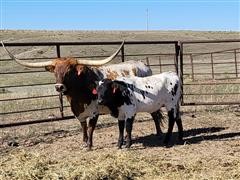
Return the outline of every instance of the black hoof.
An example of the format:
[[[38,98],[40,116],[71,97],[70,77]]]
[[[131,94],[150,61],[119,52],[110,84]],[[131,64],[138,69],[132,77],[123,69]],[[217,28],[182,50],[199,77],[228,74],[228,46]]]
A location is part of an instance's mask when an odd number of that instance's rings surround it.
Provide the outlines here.
[[[126,147],[125,145],[126,148],[130,148],[132,144],[133,143],[126,143]]]
[[[118,146],[117,144],[118,149],[122,149],[123,142],[118,142]]]
[[[180,145],[184,145],[185,143],[186,142],[182,139],[180,140],[178,140],[177,144]]]
[[[169,143],[169,139],[167,138],[165,138],[163,142],[164,145],[167,145]]]
[[[165,144],[164,147],[167,148],[171,148],[173,146],[170,144]]]
[[[84,148],[88,147],[88,144],[85,142],[83,142],[82,147]]]
[[[92,151],[92,147],[89,147],[89,146],[85,149],[88,151]]]

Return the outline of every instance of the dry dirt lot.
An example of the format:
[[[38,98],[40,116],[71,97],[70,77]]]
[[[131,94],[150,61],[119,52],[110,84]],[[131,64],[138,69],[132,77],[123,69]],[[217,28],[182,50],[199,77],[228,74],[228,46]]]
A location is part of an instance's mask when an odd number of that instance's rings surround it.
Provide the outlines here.
[[[100,117],[98,125],[94,135],[94,147],[92,151],[86,151],[82,144],[82,135],[77,120],[66,122],[60,122],[7,129],[2,130],[3,137],[0,151],[1,159],[0,164],[1,168],[0,175],[0,179],[109,179],[216,179],[240,179],[240,139],[239,106],[234,107],[222,108],[217,107],[210,110],[194,108],[189,109],[183,108],[183,114],[182,116],[184,128],[184,144],[178,144],[176,139],[177,133],[175,129],[170,147],[164,147],[162,142],[165,132],[160,138],[154,135],[155,129],[152,121],[148,114],[139,114],[136,119],[133,130],[133,144],[130,150],[123,149],[118,150],[116,146],[118,134],[118,128],[115,120],[108,116],[104,116]],[[163,129],[166,133],[167,122],[165,122]]]
[[[182,107],[182,117],[184,129],[184,144],[177,144],[177,133],[175,128],[172,140],[169,147],[164,147],[162,143],[167,127],[167,119],[165,120],[163,129],[164,133],[161,137],[154,136],[155,130],[153,121],[148,114],[138,114],[133,130],[133,144],[130,150],[123,149],[118,150],[116,146],[118,135],[117,121],[109,116],[100,116],[94,136],[94,146],[92,151],[87,151],[82,145],[82,133],[78,120],[71,120],[10,128],[0,129],[0,179],[85,179],[185,179],[240,179],[240,108],[238,104],[234,106],[218,106]],[[0,40],[6,40],[10,42],[67,41],[94,41],[143,40],[196,40],[219,39],[235,39],[240,37],[238,32],[202,32],[182,31],[126,32],[67,31],[63,32],[35,31],[0,31]],[[30,73],[30,75],[22,74],[1,75],[0,80],[1,86],[16,84],[48,82],[54,82],[53,74],[48,73]],[[32,96],[37,95],[55,94],[54,86],[39,88],[8,88],[5,93],[0,93],[0,99]],[[55,49],[43,47],[26,47],[24,48],[10,48],[13,53],[19,57],[55,57]],[[109,54],[114,51],[115,47],[108,48],[100,46],[101,48],[92,47],[74,48],[63,48],[62,55],[93,55],[94,53],[102,55]],[[12,102],[0,103],[1,112],[6,112],[10,110],[22,110],[22,108],[37,107],[41,105],[48,105],[56,102],[44,100],[38,101],[35,98],[34,102],[24,101],[17,103]],[[16,114],[9,116],[4,115],[0,117],[0,122],[18,121],[41,116],[48,116],[51,111],[25,114]],[[0,72],[7,72],[24,70],[29,71],[13,62],[0,62]],[[139,52],[150,53],[159,50],[155,47],[141,47],[126,47],[126,53],[134,53]],[[212,50],[232,49],[232,45],[227,44],[219,46],[212,46]],[[170,52],[169,47],[159,47],[162,53]],[[0,47],[0,57],[4,59],[7,57]],[[208,46],[203,46],[200,51],[210,51]],[[200,49],[195,47],[190,47],[189,51]],[[239,93],[239,86],[233,90]],[[234,88],[224,87],[229,91]],[[235,99],[239,98],[238,94]]]

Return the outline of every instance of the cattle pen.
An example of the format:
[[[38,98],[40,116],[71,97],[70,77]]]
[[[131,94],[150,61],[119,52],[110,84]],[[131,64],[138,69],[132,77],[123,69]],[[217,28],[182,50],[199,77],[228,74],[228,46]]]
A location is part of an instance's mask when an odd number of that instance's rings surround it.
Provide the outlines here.
[[[181,102],[182,106],[207,105],[240,105],[239,99],[240,93],[239,85],[240,71],[240,39],[234,40],[215,40],[193,41],[126,41],[114,63],[122,62],[133,59],[140,59],[144,61],[150,66],[154,73],[159,73],[170,70],[178,73],[182,82],[182,90],[183,94]],[[54,82],[53,75],[42,69],[35,70],[27,68],[19,67],[16,63],[5,56],[0,60],[1,66],[1,72],[2,84],[0,87],[1,96],[0,101],[2,109],[0,113],[1,119],[0,128],[55,121],[74,119],[67,103],[60,94],[55,93],[53,86]],[[24,43],[5,43],[5,46],[14,51],[15,46],[24,50],[32,47],[36,49],[28,52],[36,51],[38,53],[33,53],[34,57],[24,57],[24,53],[20,49],[21,58],[27,60],[41,61],[66,56],[72,56],[71,52],[71,48],[78,48],[80,53],[82,45],[86,48],[91,47],[95,49],[99,47],[113,46],[121,44],[120,40],[108,42],[46,42]],[[80,55],[75,53],[72,57],[81,58],[98,58],[107,56],[105,52],[110,52],[104,48],[102,52],[91,55]],[[149,46],[149,52],[145,53],[139,53],[141,49]],[[39,47],[48,48],[49,54],[37,49]],[[153,46],[159,47],[159,50],[150,51]],[[26,88],[30,88],[33,93],[26,93]],[[16,81],[15,77],[20,77]],[[140,50],[132,50],[140,48]]]
[[[24,62],[45,62],[58,57],[79,57],[94,60],[104,59],[117,50],[122,39],[126,39],[123,49],[111,63],[119,64],[123,61],[141,60],[150,66],[154,74],[169,71],[176,71],[182,79],[182,86],[183,94],[182,98],[181,115],[183,127],[183,143],[178,141],[177,125],[173,129],[172,137],[167,148],[163,143],[168,129],[167,114],[163,107],[163,122],[161,127],[162,133],[156,137],[156,128],[151,115],[147,113],[137,113],[133,125],[131,149],[126,150],[124,144],[121,150],[117,149],[118,130],[118,121],[109,115],[100,115],[94,133],[92,151],[88,151],[84,145],[83,138],[84,129],[80,127],[79,121],[74,118],[66,96],[59,95],[55,89],[56,76],[42,68],[28,68],[20,65],[11,59],[0,45],[0,126],[0,179],[161,179],[240,179],[240,132],[239,115],[240,117],[239,94],[240,50],[239,33],[221,32],[103,32],[55,32],[3,31],[4,39],[12,39],[11,43],[4,42],[10,52],[16,57]],[[172,43],[155,44],[156,40],[173,40]],[[84,45],[61,45],[76,42]],[[222,40],[207,42],[211,39],[223,39],[229,40]],[[190,43],[191,38],[199,41]],[[146,39],[151,40],[144,44]],[[107,42],[115,39],[116,41]]]

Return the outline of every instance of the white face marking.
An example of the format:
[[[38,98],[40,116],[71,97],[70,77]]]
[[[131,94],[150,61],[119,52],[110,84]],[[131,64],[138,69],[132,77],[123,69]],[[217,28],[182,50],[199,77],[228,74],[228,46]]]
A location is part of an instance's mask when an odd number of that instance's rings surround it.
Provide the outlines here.
[[[99,85],[100,87],[103,83],[103,81],[99,81]]]

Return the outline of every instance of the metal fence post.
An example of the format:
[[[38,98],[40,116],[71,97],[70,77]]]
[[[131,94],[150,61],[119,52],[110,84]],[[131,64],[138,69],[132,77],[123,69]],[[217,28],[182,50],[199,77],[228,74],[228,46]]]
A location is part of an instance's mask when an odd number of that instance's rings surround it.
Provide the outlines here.
[[[235,63],[236,77],[238,77],[238,71],[237,58],[237,53],[235,48],[234,53],[234,57]]]
[[[59,93],[59,99],[60,103],[59,107],[60,111],[60,114],[62,118],[64,117],[63,110],[63,94],[61,93]],[[56,45],[57,57],[60,58],[61,56],[60,49],[60,45]]]
[[[181,105],[184,105],[183,92],[183,82],[184,84],[183,79],[183,43],[182,42],[178,42],[180,43],[179,50],[180,48],[180,74],[181,88]]]
[[[160,73],[162,73],[162,69],[161,56],[159,56],[159,63],[160,69]]]
[[[60,50],[60,45],[56,45],[57,57],[60,58],[61,57]]]
[[[147,56],[146,59],[147,66],[150,66],[149,58]]]
[[[60,110],[60,112],[62,119],[64,117],[63,108],[63,95],[64,94],[60,93],[59,94],[60,108],[59,106]]]
[[[123,63],[125,61],[124,52],[124,45],[125,45],[124,43],[121,49],[121,59]]]
[[[209,54],[211,55],[211,60],[212,74],[212,79],[214,79],[214,70],[213,57],[213,53]]]
[[[192,79],[194,82],[194,72],[193,59],[192,54],[188,55],[190,56],[191,65],[192,75]]]
[[[179,52],[180,48],[177,42],[175,44],[175,56],[174,61],[175,59],[175,65],[176,73],[179,74],[179,72],[178,67],[179,69],[178,64],[179,64],[178,61]]]

